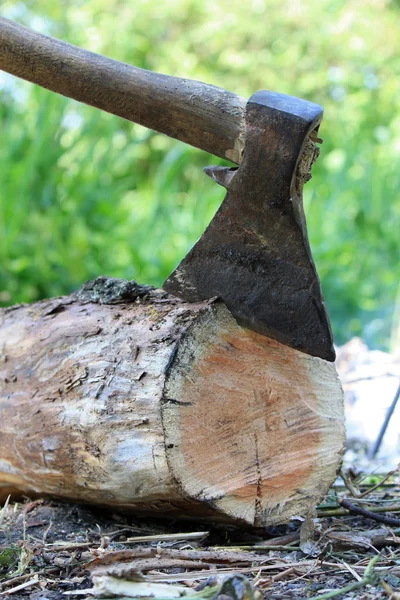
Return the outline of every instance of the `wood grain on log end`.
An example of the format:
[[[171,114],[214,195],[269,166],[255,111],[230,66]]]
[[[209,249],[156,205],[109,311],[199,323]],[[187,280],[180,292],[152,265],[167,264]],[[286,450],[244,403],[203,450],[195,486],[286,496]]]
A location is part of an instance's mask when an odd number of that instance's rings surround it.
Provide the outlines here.
[[[227,520],[239,520],[260,526],[287,521],[294,514],[303,514],[326,493],[338,467],[344,438],[342,392],[333,364],[301,353],[238,326],[222,303],[187,304],[161,291],[148,290],[142,294],[123,285],[124,303],[118,304],[118,298],[107,296],[112,305],[102,304],[92,295],[71,296],[0,310],[0,496],[3,500],[8,492],[47,495],[118,508]]]
[[[179,348],[176,359],[177,367],[171,371],[167,381],[162,413],[166,435],[167,455],[172,472],[179,481],[185,494],[198,499],[233,517],[262,526],[285,522],[295,514],[305,514],[327,491],[334,478],[340,463],[345,434],[344,429],[342,390],[333,364],[291,349],[275,341],[239,327],[223,305],[216,305],[213,310],[194,323]]]

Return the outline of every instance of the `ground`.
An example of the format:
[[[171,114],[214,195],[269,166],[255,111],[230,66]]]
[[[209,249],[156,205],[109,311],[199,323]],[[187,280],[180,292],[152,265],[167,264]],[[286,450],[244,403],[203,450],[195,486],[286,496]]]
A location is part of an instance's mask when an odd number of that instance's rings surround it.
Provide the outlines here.
[[[255,530],[187,521],[176,521],[121,515],[110,511],[40,499],[6,506],[1,510],[0,541],[0,574],[2,595],[16,599],[57,600],[68,597],[89,598],[94,576],[97,591],[107,581],[123,583],[138,579],[139,572],[151,583],[161,582],[186,586],[188,590],[208,584],[197,596],[241,600],[264,597],[276,600],[288,598],[329,598],[335,592],[343,598],[388,598],[400,585],[400,540],[395,521],[389,526],[361,516],[351,516],[337,502],[351,493],[344,485],[338,485],[319,508],[313,520],[313,530],[300,542],[300,519],[294,519],[287,525],[264,530]],[[351,500],[352,504],[375,510],[386,508],[395,519],[395,512],[400,509],[397,500],[400,490],[392,476],[392,483],[384,482],[378,490],[372,490],[372,483],[359,484],[357,478],[350,484],[355,495]],[[253,590],[246,589],[238,574],[243,574],[252,582]],[[228,590],[221,590],[220,583],[228,578]],[[375,512],[375,518],[381,518],[382,512]],[[151,592],[159,597],[157,588]],[[347,484],[352,474],[346,474]]]

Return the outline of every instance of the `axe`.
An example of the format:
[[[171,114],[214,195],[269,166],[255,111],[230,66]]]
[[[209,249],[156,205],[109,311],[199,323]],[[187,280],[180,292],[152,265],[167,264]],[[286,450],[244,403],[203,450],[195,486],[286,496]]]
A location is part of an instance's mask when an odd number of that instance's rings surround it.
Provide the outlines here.
[[[309,171],[318,154],[315,144],[323,110],[319,105],[297,98],[268,91],[257,91],[246,101],[233,93],[203,83],[150,72],[107,58],[35,32],[4,18],[0,18],[0,69],[53,91],[160,132],[235,163],[237,167],[205,167],[205,173],[227,190],[225,198],[203,235],[164,283],[164,289],[191,303],[216,297],[224,302],[239,324],[303,352],[332,362],[335,358],[331,331],[318,277],[309,246],[302,200],[302,187],[309,177]]]

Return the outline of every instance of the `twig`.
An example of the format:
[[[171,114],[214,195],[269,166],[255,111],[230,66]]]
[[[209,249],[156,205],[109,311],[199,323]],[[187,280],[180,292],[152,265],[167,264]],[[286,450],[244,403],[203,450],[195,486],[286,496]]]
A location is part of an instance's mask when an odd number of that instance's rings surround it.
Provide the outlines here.
[[[204,531],[200,532],[180,533],[168,534],[164,534],[141,536],[130,537],[125,541],[130,543],[137,542],[135,543],[144,542],[155,542],[187,540],[201,540],[209,535],[209,531]]]
[[[348,592],[350,592],[365,586],[368,582],[367,583],[364,579],[360,581],[352,583],[345,587],[341,588],[316,596],[309,598],[309,600],[325,600],[342,595]]]
[[[363,579],[360,581],[355,582],[343,588],[337,589],[327,593],[312,597],[308,600],[327,600],[352,591],[360,588],[373,582],[373,566],[377,561],[379,557],[375,555],[369,562],[365,571]]]
[[[337,516],[348,516],[349,510],[342,508],[337,508],[330,510],[318,510],[317,513],[318,518],[330,517]],[[390,512],[400,512],[400,504],[394,504],[391,506],[378,506],[369,508],[369,512],[373,513]],[[339,504],[341,503],[339,500]]]
[[[260,570],[252,582],[254,587],[264,590],[271,586],[273,582],[279,581],[296,572],[296,568],[290,567],[285,570],[279,572],[275,575],[271,575],[266,579],[261,577],[262,573]]]
[[[0,527],[3,523],[11,497],[9,494],[3,506],[0,510]]]
[[[388,410],[381,428],[377,438],[374,444],[368,453],[368,458],[371,459],[375,458],[379,450],[384,436],[390,420],[396,407],[398,401],[400,396],[400,381],[393,400]]]
[[[293,551],[300,550],[300,546],[296,545],[286,544],[288,545],[278,545],[274,544],[268,545],[260,545],[256,545],[236,546],[232,546],[218,547],[220,546],[212,547],[216,550],[225,551],[251,551],[255,552],[264,551]]]
[[[308,566],[317,567],[317,561],[299,561],[294,563],[282,562],[270,565],[260,564],[256,564],[250,567],[221,568],[181,573],[161,573],[154,575],[146,575],[146,581],[187,581],[207,578],[213,576],[229,575],[233,573],[249,574],[257,572],[272,571],[286,571],[290,568],[303,568]],[[335,564],[333,566],[337,569],[339,565]]]
[[[347,509],[350,513],[359,515],[364,517],[369,518],[389,526],[393,526],[400,527],[400,519],[395,518],[384,515],[377,514],[376,515],[377,511],[366,510],[360,506],[357,506],[351,503],[347,500],[343,499],[344,500],[339,500],[339,503],[342,507]]]
[[[362,578],[345,560],[338,558],[335,559],[339,561],[338,562],[347,568],[347,569],[353,576],[358,582],[362,581]]]
[[[211,576],[216,576],[227,575],[239,572],[243,574],[266,571],[281,571],[290,568],[300,569],[310,567],[314,570],[317,566],[324,567],[323,573],[326,574],[326,567],[331,567],[337,572],[348,572],[346,568],[341,567],[337,562],[321,561],[313,560],[315,561],[303,560],[295,563],[285,562],[283,560],[274,564],[256,564],[250,567],[222,568],[188,572],[182,573],[160,573],[146,575],[146,581],[185,581],[205,579]],[[377,566],[374,571],[384,574],[391,573],[396,575],[400,574],[397,566]],[[366,574],[368,566],[356,564],[351,567],[357,572]],[[375,558],[379,558],[378,554]]]
[[[39,577],[41,575],[46,575],[60,572],[63,567],[49,567],[38,571],[32,572],[22,575],[17,576],[7,580],[3,580],[2,583],[3,588],[21,582],[25,581],[34,575],[35,577]],[[2,593],[5,594],[4,590]]]
[[[389,599],[390,600],[397,600],[400,598],[400,594],[394,590],[393,589],[392,587],[383,580],[380,583],[381,585],[384,589]]]
[[[350,491],[351,495],[355,497],[359,497],[360,496],[360,492],[355,486],[350,478],[344,473],[343,468],[339,473],[344,483],[346,488]]]
[[[289,575],[290,575],[296,571],[294,567],[289,567],[289,568],[276,574],[271,576],[271,580],[275,582],[283,579]]]
[[[358,497],[359,499],[365,497],[383,485],[397,470],[397,468],[389,472],[382,480],[372,487],[361,493]]]
[[[254,544],[255,546],[260,545],[262,546],[266,544],[273,546],[285,546],[293,543],[299,540],[300,536],[300,531],[296,531],[289,534],[282,536],[268,539],[261,542],[257,542]]]
[[[375,508],[378,507],[382,508],[381,512],[388,512],[388,508],[394,505],[394,499],[390,498],[385,500],[381,498],[362,498],[346,497],[348,496],[341,498],[348,500],[353,503],[358,504],[365,505],[369,505],[372,509],[375,505]]]
[[[52,528],[53,524],[51,518],[48,526],[44,532],[42,538],[42,543],[45,544],[46,544],[46,540],[50,530]]]
[[[37,577],[34,578],[26,582],[9,589],[3,592],[3,595],[10,595],[27,588],[38,584],[39,582]]]
[[[45,548],[54,552],[67,551],[71,551],[88,548],[96,549],[100,546],[100,542],[85,542],[71,543],[65,542],[59,541],[61,542],[55,543],[45,544]]]

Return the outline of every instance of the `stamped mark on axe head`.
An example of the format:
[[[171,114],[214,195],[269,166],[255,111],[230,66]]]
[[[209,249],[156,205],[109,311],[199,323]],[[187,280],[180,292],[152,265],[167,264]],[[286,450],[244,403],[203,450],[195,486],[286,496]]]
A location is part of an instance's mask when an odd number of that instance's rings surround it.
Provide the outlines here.
[[[260,91],[251,96],[247,104],[245,114],[245,142],[243,158],[238,168],[206,167],[205,172],[228,190],[225,199],[204,233],[164,284],[165,290],[192,302],[219,296],[241,325],[304,352],[331,361],[335,359],[331,330],[318,277],[309,246],[302,202],[302,188],[314,156],[306,156],[310,133],[317,130],[322,117],[322,108],[316,104],[282,94]]]

